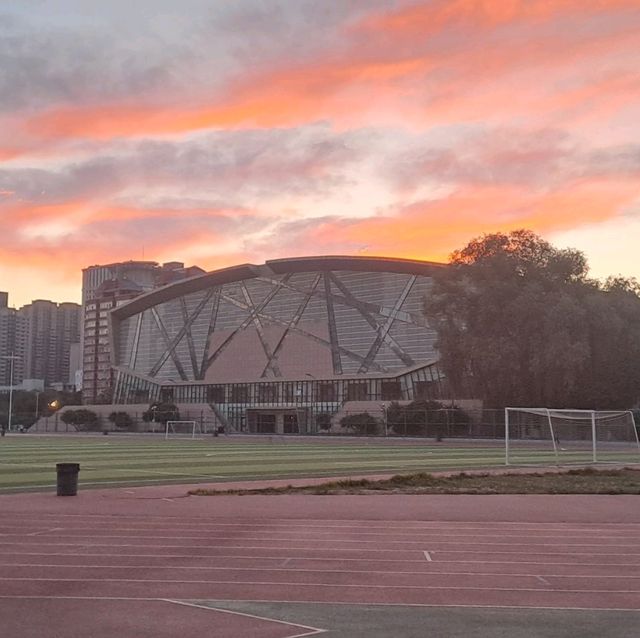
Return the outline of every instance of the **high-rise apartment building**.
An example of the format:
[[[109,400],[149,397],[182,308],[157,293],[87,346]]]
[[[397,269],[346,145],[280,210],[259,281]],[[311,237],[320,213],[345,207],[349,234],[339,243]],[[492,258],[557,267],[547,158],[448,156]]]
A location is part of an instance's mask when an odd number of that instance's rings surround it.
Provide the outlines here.
[[[21,383],[24,377],[23,359],[25,342],[24,337],[24,319],[16,308],[8,308],[8,293],[0,291],[0,386],[7,386]],[[8,357],[12,356],[16,357],[13,361],[13,375],[11,368],[11,361]]]
[[[84,404],[111,403],[112,373],[110,355],[109,312],[126,301],[155,288],[189,277],[203,274],[204,270],[195,266],[186,268],[182,262],[170,262],[161,265],[152,261],[129,261],[104,265],[96,265],[83,269],[83,287],[82,291],[83,309],[82,342],[82,395]]]
[[[18,310],[24,321],[24,341],[23,370],[24,378],[42,379],[46,386],[56,383],[67,385],[70,374],[69,362],[71,345],[79,341],[81,306],[72,302],[59,304],[46,300],[36,300]]]
[[[48,300],[36,300],[18,310],[8,307],[8,294],[0,293],[0,385],[10,385],[11,381],[10,361],[6,357],[13,353],[17,358],[13,360],[13,384],[18,385],[25,379],[40,379],[47,385],[58,384],[67,385],[71,373],[70,366],[70,352],[72,344],[79,342],[81,308],[79,304],[71,303],[58,304]]]

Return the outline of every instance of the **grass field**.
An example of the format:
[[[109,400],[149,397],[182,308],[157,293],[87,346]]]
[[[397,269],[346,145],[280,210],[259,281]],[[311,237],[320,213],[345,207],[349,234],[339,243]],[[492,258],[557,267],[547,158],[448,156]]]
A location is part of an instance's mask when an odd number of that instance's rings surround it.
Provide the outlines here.
[[[12,435],[0,439],[0,492],[55,488],[55,466],[56,462],[80,462],[80,487],[102,487],[306,477],[328,477],[381,473],[424,472],[504,467],[504,449],[500,443],[480,441],[435,443],[431,441],[312,439],[284,439],[280,437],[208,437],[202,440],[165,440],[158,436],[128,436],[54,435],[50,436]],[[529,447],[514,452],[514,462],[522,464],[554,465],[556,460],[549,448]],[[622,463],[639,461],[637,451],[626,449],[603,457]],[[589,462],[588,450],[565,451],[562,463]]]

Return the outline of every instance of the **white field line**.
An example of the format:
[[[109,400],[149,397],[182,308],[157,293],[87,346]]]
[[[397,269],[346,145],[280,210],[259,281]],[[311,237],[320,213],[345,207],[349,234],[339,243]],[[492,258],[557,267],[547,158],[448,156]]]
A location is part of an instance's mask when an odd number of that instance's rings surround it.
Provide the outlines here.
[[[327,583],[315,582],[311,583],[270,581],[210,580],[158,579],[149,578],[145,579],[105,578],[60,578],[38,577],[0,577],[1,582],[41,582],[114,583],[146,583],[212,585],[239,586],[243,585],[276,587],[280,586],[295,587],[325,587],[330,588],[387,590],[392,589],[423,590],[472,591],[527,592],[593,594],[640,594],[640,589],[632,590],[563,589],[557,588],[551,592],[548,588],[534,587],[491,587],[485,586],[469,587],[429,585],[394,585]]]
[[[316,544],[324,543],[330,545],[329,549],[339,551],[351,551],[349,547],[344,548],[334,547],[338,544],[353,545],[359,547],[365,545],[385,545],[374,549],[365,549],[361,551],[395,551],[399,545],[400,551],[407,551],[424,546],[424,541],[388,540],[383,543],[378,540],[371,540],[331,538],[325,539],[310,538],[293,541],[307,546],[312,542]],[[550,554],[559,552],[550,552],[528,551],[532,548],[562,548],[588,550],[592,548],[601,549],[609,547],[618,550],[640,550],[638,543],[630,544],[567,543],[509,543],[511,549],[522,547],[527,549],[526,554]],[[105,534],[97,536],[90,534],[76,534],[72,531],[68,531],[63,535],[69,540],[76,540],[78,544],[87,545],[79,542],[86,538],[93,540],[122,539],[153,540],[177,539],[175,534],[165,536],[159,535]],[[486,548],[487,553],[493,553],[491,547],[504,547],[504,542],[474,541],[466,544],[464,549],[439,549],[444,552],[471,553],[474,547]],[[255,537],[243,536],[242,541],[259,542],[275,548],[271,543],[286,540],[279,536],[274,537],[260,536]],[[236,535],[225,536],[217,535],[213,544],[207,546],[193,545],[193,547],[218,548],[218,541],[233,541],[237,539]],[[614,555],[640,556],[640,551],[596,552],[589,551],[595,555],[605,555],[609,553]],[[430,539],[432,543],[441,546],[460,546],[459,541],[450,541]],[[13,543],[6,537],[13,536],[24,538],[22,534],[5,534],[0,544],[30,544],[17,542]],[[181,545],[153,545],[171,547],[192,547],[188,542]],[[92,543],[95,546],[109,546],[109,543]],[[184,539],[199,541],[200,537],[189,537]],[[317,545],[310,549],[325,549]],[[238,545],[224,545],[228,547],[241,547]],[[504,551],[498,553],[520,553]],[[561,552],[570,554],[575,552]]]
[[[141,554],[137,553],[127,554],[120,552],[116,554],[81,552],[20,552],[16,551],[4,552],[0,551],[0,556],[6,554],[13,556],[38,556],[85,557],[150,558],[214,559],[254,560],[269,560],[282,562],[283,556],[265,556],[222,554],[218,555],[204,554]],[[438,564],[450,564],[509,565],[546,565],[576,567],[603,567],[618,568],[622,566],[635,567],[626,563],[581,563],[550,561],[515,561],[495,560],[491,561],[483,560],[449,560],[439,561]],[[416,564],[417,560],[396,558],[386,559],[375,558],[317,557],[308,557],[292,556],[290,560],[302,562],[309,561],[335,562],[342,563],[346,562],[383,563],[405,563]],[[83,545],[79,547],[87,547]]]
[[[221,529],[226,532],[228,527],[237,528],[238,531],[244,531],[249,527],[234,523],[226,524],[221,523],[198,527],[187,528],[179,525],[164,527],[152,524],[133,527],[128,525],[109,527],[110,532],[135,532],[137,537],[139,532],[157,532],[151,537],[158,538],[173,538],[178,532],[184,539],[197,538],[204,533],[214,533]],[[384,528],[367,527],[367,531],[355,527],[352,528],[366,537],[374,537],[395,542],[403,542],[404,537],[417,540],[407,542],[421,542],[425,540],[434,540],[438,542],[449,542],[439,540],[440,534],[449,539],[479,538],[477,533],[448,532],[444,534],[445,530],[422,530],[418,533],[409,530],[399,533],[394,531],[382,532],[369,531],[369,529],[386,529]],[[640,542],[640,535],[615,536],[603,538],[601,534],[593,533],[591,539],[583,534],[573,536],[561,535],[564,541],[563,545],[574,545],[573,540],[610,541],[608,542],[594,542],[593,545],[604,546],[612,545],[637,547]],[[520,532],[511,534],[505,533],[490,533],[492,539],[513,539],[526,540],[526,545],[537,544],[549,544],[542,539],[558,539],[558,534],[533,534]],[[311,532],[314,536],[305,536],[305,540],[341,542],[341,537],[334,531],[326,531],[324,527],[319,528],[310,526],[302,530]],[[72,529],[59,527],[54,529],[66,530],[76,536],[92,535],[96,532],[104,530],[104,524],[94,526],[86,525],[74,525]],[[280,526],[272,525],[263,525],[264,529],[270,532],[278,532],[278,538],[282,539],[291,536],[293,541],[300,537],[300,530],[291,531],[287,525],[282,526],[283,532],[278,531]],[[0,534],[24,536],[23,527],[17,525],[0,525],[0,529],[15,529]],[[377,542],[363,538],[360,542]],[[628,545],[620,545],[621,541],[629,541]],[[167,497],[161,500],[172,500],[176,497]],[[224,536],[216,536],[216,538],[229,538]],[[161,533],[171,534],[166,537]]]
[[[308,630],[303,633],[297,633],[286,638],[301,638],[326,632],[327,630],[304,625],[297,623],[293,623],[263,616],[230,610],[222,608],[213,607],[202,604],[193,603],[169,599],[161,599],[167,602],[184,606],[220,612],[275,623],[282,624],[299,629]]]
[[[501,529],[506,526],[513,526],[514,530],[521,529],[526,526],[547,531],[554,529],[561,531],[584,531],[583,527],[593,531],[608,531],[610,527],[630,527],[637,528],[640,532],[640,522],[608,522],[588,523],[525,522],[511,521],[505,523],[486,521],[458,521],[426,522],[418,520],[408,520],[401,526],[397,520],[390,521],[382,519],[377,521],[373,521],[358,519],[323,519],[323,523],[318,523],[317,519],[274,519],[269,524],[289,527],[318,527],[323,529],[330,527],[353,529],[362,529],[365,525],[368,530],[371,523],[392,523],[392,525],[381,527],[381,529],[395,528],[407,530],[419,530],[440,529],[440,525],[457,529],[469,525],[475,526],[467,529],[485,529],[489,531],[495,528]],[[15,514],[26,519],[32,517],[39,521],[43,516],[78,519],[76,518],[118,520],[141,518],[145,521],[156,518],[164,520],[178,517],[178,524],[189,516],[164,515],[106,514],[44,512],[36,514],[20,512]],[[248,517],[241,518],[233,523],[228,523],[222,518],[216,525],[240,526],[244,524],[255,525],[256,519]],[[210,525],[215,518],[202,515],[190,517],[199,520],[204,519],[202,523],[195,521],[184,524],[193,525]],[[574,529],[570,526],[581,526]]]
[[[65,543],[39,542],[37,546],[65,547],[76,548],[92,548],[105,547],[118,548],[123,547],[146,548],[171,548],[178,549],[186,547],[193,549],[221,549],[216,545],[174,545],[122,543]],[[326,549],[309,548],[309,551],[379,553],[403,552],[408,553],[414,550],[406,549],[368,549],[338,548],[333,547]],[[269,549],[282,550],[292,550],[291,546],[281,547],[270,545],[257,546],[245,545],[226,545],[223,549],[234,549],[257,550]],[[536,552],[528,551],[521,553],[528,556],[577,556],[584,557],[585,553],[575,552]],[[622,552],[618,553],[610,552],[589,552],[587,556],[623,556],[627,558],[631,556],[640,556],[640,553]],[[519,552],[499,551],[483,551],[484,555],[498,555],[519,556]],[[472,550],[447,550],[443,549],[439,552],[446,554],[478,554]],[[32,546],[33,543],[10,542],[0,541],[0,545],[19,546]],[[220,557],[220,554],[213,553],[210,557]],[[294,548],[298,551],[304,551],[305,548]],[[259,555],[252,558],[260,558]]]
[[[640,614],[640,610],[636,608],[619,608],[567,607],[512,605],[478,605],[414,603],[347,602],[335,601],[317,601],[281,599],[243,599],[242,603],[287,604],[297,605],[342,606],[354,606],[359,607],[368,606],[401,608],[405,607],[430,608],[442,608],[509,609],[557,611],[621,612],[631,612],[635,614]],[[91,600],[140,601],[166,601],[167,599],[144,597],[81,596],[67,596],[63,595],[57,596],[12,595],[0,594],[0,599],[19,600]],[[198,601],[204,603],[238,603],[236,599],[218,599],[212,601],[206,600]]]
[[[440,576],[459,576],[535,578],[548,585],[544,578],[599,579],[609,579],[640,580],[640,576],[585,574],[581,575],[567,574],[547,574],[543,577],[535,573],[474,572],[455,572],[424,570],[377,570],[373,569],[347,570],[319,568],[313,569],[284,567],[295,559],[287,558],[280,566],[270,567],[200,566],[135,565],[51,564],[19,563],[0,563],[1,567],[84,569],[115,569],[182,570],[205,571],[228,571],[304,573],[351,574],[397,575]]]

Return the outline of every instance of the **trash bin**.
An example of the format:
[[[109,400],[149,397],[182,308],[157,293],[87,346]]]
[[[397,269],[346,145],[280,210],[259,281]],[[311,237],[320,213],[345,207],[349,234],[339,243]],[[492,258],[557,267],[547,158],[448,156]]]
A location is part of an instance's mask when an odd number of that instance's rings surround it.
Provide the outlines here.
[[[77,494],[78,478],[80,467],[79,463],[56,463],[57,477],[57,496],[73,496]]]

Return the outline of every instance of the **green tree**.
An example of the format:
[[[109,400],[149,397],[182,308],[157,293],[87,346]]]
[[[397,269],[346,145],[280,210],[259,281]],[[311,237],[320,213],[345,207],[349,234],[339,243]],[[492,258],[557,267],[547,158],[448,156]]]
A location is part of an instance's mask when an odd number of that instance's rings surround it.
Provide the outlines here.
[[[436,276],[432,297],[425,303],[425,313],[437,331],[442,367],[455,394],[477,396],[493,407],[539,405],[562,407],[626,407],[636,402],[640,391],[640,299],[636,282],[619,278],[610,280],[603,285],[588,279],[586,259],[579,251],[556,248],[530,231],[520,230],[508,234],[498,233],[472,240],[466,247],[452,254],[451,265]]]
[[[144,422],[155,422],[165,425],[167,421],[171,421],[180,420],[180,415],[178,407],[172,403],[158,402],[160,403],[153,403],[146,412],[143,413],[142,417]]]
[[[115,411],[110,414],[108,418],[114,425],[118,430],[128,430],[132,429],[133,425],[133,421],[131,417],[127,412],[121,411]]]
[[[100,420],[97,414],[90,410],[82,408],[82,409],[64,411],[60,416],[63,423],[76,426],[78,430],[94,431],[99,429],[100,425]]]
[[[357,435],[374,435],[379,433],[379,423],[373,416],[366,412],[364,413],[351,414],[340,419],[340,424],[343,429],[348,430]]]

